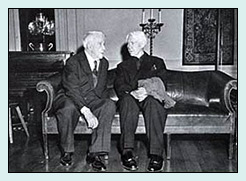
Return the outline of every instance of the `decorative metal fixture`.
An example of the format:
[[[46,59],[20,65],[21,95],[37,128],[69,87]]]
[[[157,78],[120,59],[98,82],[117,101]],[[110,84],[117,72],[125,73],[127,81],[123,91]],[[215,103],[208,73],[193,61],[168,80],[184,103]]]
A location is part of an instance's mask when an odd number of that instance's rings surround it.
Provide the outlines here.
[[[150,55],[152,55],[153,49],[153,40],[157,34],[161,31],[161,27],[165,24],[163,23],[161,23],[161,9],[158,9],[158,22],[156,22],[156,20],[153,16],[153,9],[150,9],[150,17],[146,23],[145,20],[145,9],[143,9],[142,12],[142,20],[140,24],[139,24],[142,28],[142,30],[147,36],[150,40]]]
[[[55,24],[53,20],[49,21],[48,22],[48,18],[41,12],[39,13],[38,13],[34,21],[30,22],[28,26],[28,31],[29,29],[30,34],[35,35],[46,35],[50,36],[54,34],[55,30]]]
[[[30,49],[36,51],[41,51],[50,50],[53,46],[52,42],[47,45],[47,43],[45,39],[46,36],[52,36],[55,32],[55,24],[53,20],[51,20],[49,21],[47,17],[42,12],[38,12],[36,16],[34,21],[31,21],[28,25],[28,29],[30,34],[34,36],[41,36],[41,42],[36,43],[38,42],[32,43],[31,41],[29,44]]]

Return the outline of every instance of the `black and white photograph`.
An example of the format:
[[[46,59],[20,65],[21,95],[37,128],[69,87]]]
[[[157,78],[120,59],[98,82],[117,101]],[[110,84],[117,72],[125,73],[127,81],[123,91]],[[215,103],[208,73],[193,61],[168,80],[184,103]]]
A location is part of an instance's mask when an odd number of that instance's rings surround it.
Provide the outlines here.
[[[155,8],[70,8],[66,9],[56,8],[8,8],[8,173],[203,173],[238,173],[238,8],[172,8],[159,7]]]

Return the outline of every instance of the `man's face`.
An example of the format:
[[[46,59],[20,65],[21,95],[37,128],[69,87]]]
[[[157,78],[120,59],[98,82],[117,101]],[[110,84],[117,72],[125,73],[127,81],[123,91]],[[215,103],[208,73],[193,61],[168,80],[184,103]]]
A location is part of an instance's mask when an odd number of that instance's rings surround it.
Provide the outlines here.
[[[138,40],[132,36],[130,36],[127,41],[127,45],[128,51],[129,52],[131,56],[136,56],[141,52],[143,47],[142,46],[139,40]]]
[[[90,44],[90,52],[91,56],[95,59],[99,59],[103,58],[105,50],[105,43],[104,39],[100,38],[101,39],[97,39]]]

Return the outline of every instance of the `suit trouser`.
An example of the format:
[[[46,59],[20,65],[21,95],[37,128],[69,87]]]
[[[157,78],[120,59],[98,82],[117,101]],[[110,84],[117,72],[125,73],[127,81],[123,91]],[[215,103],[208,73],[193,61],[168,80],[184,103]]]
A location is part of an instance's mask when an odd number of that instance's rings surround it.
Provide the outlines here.
[[[164,149],[164,140],[163,133],[167,115],[167,113],[162,104],[151,96],[148,96],[144,101],[140,102],[132,97],[131,95],[127,94],[119,101],[119,111],[120,115],[121,133],[120,146],[122,151],[126,149],[133,149],[134,147],[135,134],[136,130],[138,124],[139,112],[142,111],[144,118],[146,130],[147,137],[148,139],[149,153],[162,156]]]
[[[91,102],[88,106],[96,117],[98,118],[99,123],[98,127],[93,130],[91,137],[91,144],[89,148],[89,153],[102,152],[110,152],[111,136],[111,126],[112,122],[116,109],[115,104],[112,100],[108,99],[100,99],[93,102]],[[64,95],[57,100],[55,102],[56,111],[55,111],[58,121],[58,128],[60,139],[60,145],[65,152],[74,152],[74,131],[78,122],[79,118],[81,115],[79,111],[75,106],[71,99]]]

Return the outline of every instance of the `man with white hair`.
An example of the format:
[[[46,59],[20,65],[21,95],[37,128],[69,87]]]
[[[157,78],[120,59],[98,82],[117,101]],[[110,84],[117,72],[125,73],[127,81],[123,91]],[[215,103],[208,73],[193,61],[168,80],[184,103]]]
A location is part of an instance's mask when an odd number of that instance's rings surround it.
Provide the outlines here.
[[[67,61],[62,74],[62,87],[54,101],[54,108],[56,116],[58,120],[58,129],[60,137],[60,145],[62,153],[60,160],[60,163],[65,166],[68,166],[72,164],[72,155],[74,151],[74,131],[81,115],[84,118],[88,127],[92,129],[91,142],[86,160],[96,171],[106,171],[106,166],[101,157],[102,154],[108,154],[110,150],[111,138],[111,125],[115,112],[115,106],[114,102],[107,98],[105,93],[107,80],[108,61],[104,58],[105,44],[105,36],[102,32],[96,31],[90,31],[85,36],[83,40],[84,51],[76,54],[67,60]]]
[[[153,97],[148,95],[144,87],[138,87],[138,80],[150,78],[158,76],[158,72],[166,69],[163,59],[157,57],[151,56],[144,52],[144,48],[147,43],[147,39],[145,35],[142,31],[135,31],[128,34],[126,38],[127,44],[127,48],[131,56],[128,60],[121,62],[117,67],[116,72],[115,89],[119,98],[118,105],[120,117],[121,131],[120,145],[122,166],[126,169],[131,170],[138,170],[138,164],[135,159],[133,151],[134,149],[134,144],[135,134],[138,123],[139,111],[143,113],[148,141],[149,152],[150,160],[148,166],[147,171],[154,172],[161,171],[163,168],[163,158],[164,144],[163,133],[167,115],[166,110],[161,102]]]

